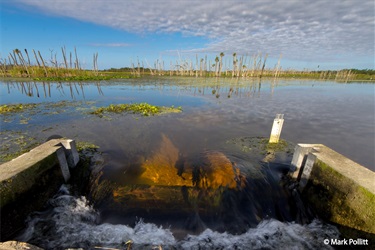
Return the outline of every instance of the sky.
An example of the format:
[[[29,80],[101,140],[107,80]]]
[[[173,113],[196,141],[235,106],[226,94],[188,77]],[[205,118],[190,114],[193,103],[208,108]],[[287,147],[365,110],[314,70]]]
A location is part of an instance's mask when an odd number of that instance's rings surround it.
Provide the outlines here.
[[[224,62],[229,64],[232,60],[232,54],[252,56],[262,53],[263,57],[268,54],[266,68],[273,68],[282,54],[281,65],[283,69],[310,70],[333,70],[349,68],[366,69],[375,69],[374,39],[375,35],[375,4],[373,0],[216,0],[193,0],[187,1],[167,0],[0,0],[0,60],[4,60],[15,49],[40,51],[46,59],[56,54],[59,62],[62,62],[61,47],[65,47],[67,52],[74,52],[75,47],[83,68],[92,68],[93,53],[98,53],[98,64],[100,69],[127,67],[139,60],[145,67],[154,65],[156,60],[164,61],[165,67],[190,59],[194,64],[197,58],[207,57],[212,60],[222,52],[225,54]]]

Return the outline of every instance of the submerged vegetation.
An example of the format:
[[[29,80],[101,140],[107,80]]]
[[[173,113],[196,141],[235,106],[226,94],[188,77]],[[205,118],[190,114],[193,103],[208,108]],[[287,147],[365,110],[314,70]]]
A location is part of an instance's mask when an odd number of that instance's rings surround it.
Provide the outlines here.
[[[12,131],[8,130],[6,131],[0,131],[0,139],[2,143],[0,145],[0,163],[6,162],[11,160],[29,151],[39,143],[37,139],[29,135],[25,132],[19,131]]]
[[[181,107],[176,108],[173,106],[170,107],[158,106],[151,105],[147,103],[135,103],[133,104],[118,104],[116,105],[112,104],[106,107],[102,107],[98,108],[94,111],[91,112],[91,114],[94,114],[99,116],[102,117],[104,113],[122,113],[124,112],[136,114],[140,114],[144,116],[157,115],[157,114],[170,113],[177,113],[182,111]]]
[[[89,102],[75,101],[60,101],[58,102],[35,103],[23,104],[16,104],[0,105],[0,117],[4,123],[10,123],[29,124],[30,121],[34,121],[34,117],[37,120],[44,116],[59,115],[64,114],[66,115],[72,112],[79,111],[85,114],[87,111],[94,102],[90,101]]]

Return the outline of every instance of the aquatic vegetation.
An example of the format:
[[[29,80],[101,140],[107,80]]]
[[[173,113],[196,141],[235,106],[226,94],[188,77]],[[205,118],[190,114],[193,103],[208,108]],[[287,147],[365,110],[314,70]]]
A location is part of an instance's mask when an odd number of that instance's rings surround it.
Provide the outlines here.
[[[76,143],[76,147],[78,152],[93,151],[97,151],[95,150],[99,149],[99,146],[93,143],[85,141],[77,141]]]
[[[182,108],[180,107],[175,108],[174,106],[169,107],[161,106],[157,106],[151,105],[147,103],[135,103],[131,104],[118,104],[116,105],[112,104],[106,107],[102,107],[98,108],[90,113],[102,117],[104,113],[122,113],[126,112],[127,113],[140,114],[144,116],[148,116],[161,114],[166,113],[178,113],[182,111]]]
[[[264,150],[268,151],[272,150],[273,151],[288,151],[288,142],[282,139],[280,139],[278,143],[269,143],[269,139],[268,138],[264,138],[260,140],[260,144],[261,143]]]
[[[238,138],[234,138],[230,140],[229,140],[225,143],[237,145],[241,148],[241,150],[245,152],[249,152],[255,150],[265,153],[268,151],[289,152],[291,147],[293,148],[294,145],[289,145],[293,143],[286,141],[282,139],[280,139],[279,143],[269,143],[269,138],[261,137],[242,137]]]
[[[0,114],[7,114],[16,112],[20,112],[31,109],[35,108],[38,105],[36,104],[11,104],[7,105],[0,105]]]
[[[27,152],[37,145],[38,142],[36,138],[30,136],[26,133],[19,131],[11,131],[0,131],[0,141],[2,142],[0,145],[0,163],[6,162],[11,160]]]
[[[83,115],[90,109],[89,105],[93,104],[95,102],[58,101],[60,102],[33,103],[23,104],[10,104],[0,105],[0,116],[4,123],[16,123],[24,125],[29,123],[31,121],[39,120],[42,116],[61,115],[73,112],[80,111]]]
[[[259,157],[259,160],[266,162],[272,162],[276,159],[283,162],[290,162],[291,158],[293,155],[295,144],[289,141],[284,140],[280,139],[279,143],[269,143],[269,138],[261,137],[241,137],[237,138],[233,138],[227,141],[226,144],[235,146],[242,151],[251,153],[255,158],[255,156]]]

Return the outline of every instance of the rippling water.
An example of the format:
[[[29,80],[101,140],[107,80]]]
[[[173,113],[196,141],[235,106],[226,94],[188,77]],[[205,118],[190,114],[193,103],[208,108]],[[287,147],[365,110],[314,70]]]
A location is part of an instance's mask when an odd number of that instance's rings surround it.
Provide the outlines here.
[[[115,225],[107,223],[98,224],[100,215],[93,207],[89,205],[85,197],[75,197],[70,195],[68,190],[64,185],[59,193],[49,201],[49,208],[45,211],[31,215],[28,222],[28,230],[17,239],[28,242],[49,249],[65,249],[70,247],[87,249],[124,248],[131,244],[133,249],[156,249],[160,247],[164,249],[331,249],[331,247],[324,244],[324,239],[331,239],[338,238],[339,234],[336,228],[316,220],[304,226],[294,223],[285,223],[272,219],[262,221],[254,228],[249,229],[242,234],[233,235],[225,232],[221,233],[208,229],[197,235],[189,235],[180,241],[175,238],[170,229],[140,220],[133,227],[125,225]]]

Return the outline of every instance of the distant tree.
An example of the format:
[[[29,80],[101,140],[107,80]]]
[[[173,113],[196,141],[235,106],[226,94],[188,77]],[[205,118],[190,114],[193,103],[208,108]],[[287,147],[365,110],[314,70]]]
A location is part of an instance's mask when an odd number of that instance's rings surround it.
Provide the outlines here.
[[[220,57],[219,72],[219,76],[221,76],[222,66],[223,68],[223,63],[222,58],[224,57],[224,53],[222,52],[220,53]]]
[[[216,57],[215,60],[216,64],[214,65],[216,66],[215,69],[215,75],[218,76],[219,70],[219,60],[220,62],[219,57]]]
[[[233,53],[233,67],[232,72],[232,76],[233,78],[237,69],[237,63],[238,61],[236,57],[237,54],[235,53]]]

